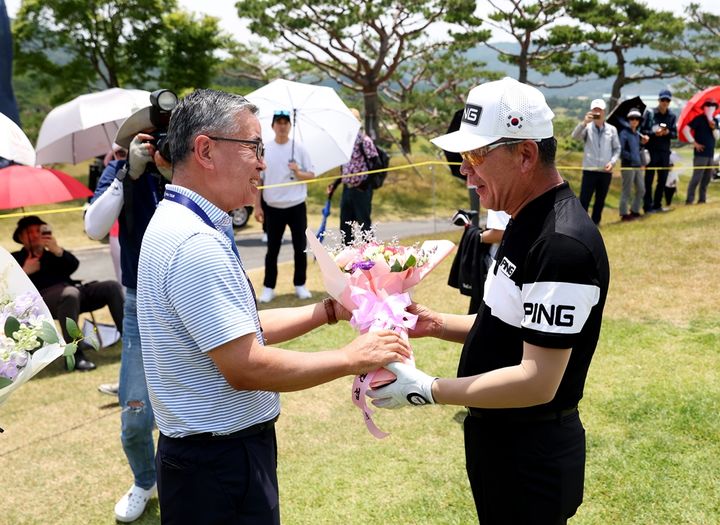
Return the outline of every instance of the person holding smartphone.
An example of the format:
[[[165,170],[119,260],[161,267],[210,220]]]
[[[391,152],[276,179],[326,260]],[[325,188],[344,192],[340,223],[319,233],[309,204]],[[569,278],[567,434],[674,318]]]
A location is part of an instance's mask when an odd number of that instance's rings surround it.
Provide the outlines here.
[[[645,175],[645,190],[643,204],[645,213],[651,213],[668,211],[668,207],[663,209],[662,200],[670,166],[670,148],[671,140],[677,139],[676,115],[669,108],[672,97],[671,91],[664,89],[659,92],[658,99],[658,105],[654,110],[646,111],[640,132],[650,137],[646,147],[650,153],[650,162],[646,168]],[[656,184],[653,192],[653,184],[655,180]]]
[[[124,296],[120,283],[112,280],[82,284],[70,278],[77,269],[80,263],[72,253],[60,246],[49,225],[39,217],[33,215],[21,218],[12,237],[14,241],[23,245],[23,249],[11,253],[36,287],[54,318],[60,320],[63,336],[66,341],[73,340],[67,331],[64,319],[69,318],[77,322],[80,313],[92,311],[107,306],[116,326],[121,329],[123,321]],[[90,348],[86,342],[79,342],[75,357],[75,370],[86,371],[95,369],[96,365],[87,358],[84,351]]]
[[[583,172],[579,199],[584,209],[588,210],[594,193],[595,200],[592,212],[592,221],[599,226],[606,198],[610,185],[614,166],[618,160],[621,151],[618,133],[616,128],[605,121],[606,102],[602,99],[596,99],[591,102],[590,111],[585,114],[583,121],[578,124],[572,133],[572,138],[584,142]]]

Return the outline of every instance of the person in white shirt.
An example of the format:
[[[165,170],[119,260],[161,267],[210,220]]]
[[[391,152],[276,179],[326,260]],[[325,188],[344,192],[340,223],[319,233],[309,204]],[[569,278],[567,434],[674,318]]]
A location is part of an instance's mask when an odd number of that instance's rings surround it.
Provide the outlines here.
[[[305,286],[307,265],[306,244],[307,213],[306,206],[307,188],[305,184],[291,184],[291,185],[265,188],[256,196],[255,217],[258,222],[264,223],[267,236],[267,251],[265,261],[265,273],[262,292],[258,299],[260,303],[268,303],[274,298],[278,272],[277,261],[286,225],[290,228],[294,253],[294,270],[293,281],[298,299],[307,299],[313,296]],[[314,168],[308,154],[302,145],[290,139],[291,124],[289,111],[279,110],[273,115],[272,126],[276,138],[265,146],[265,161],[267,166],[263,174],[263,186],[270,186],[315,178]],[[261,206],[261,199],[265,201],[265,206]]]

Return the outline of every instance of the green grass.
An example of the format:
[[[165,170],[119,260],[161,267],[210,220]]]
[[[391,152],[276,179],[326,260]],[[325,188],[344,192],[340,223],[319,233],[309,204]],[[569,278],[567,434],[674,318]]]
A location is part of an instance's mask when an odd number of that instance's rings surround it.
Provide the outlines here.
[[[720,183],[710,187],[709,205],[685,207],[630,223],[619,223],[614,209],[607,209],[602,230],[611,262],[611,283],[602,332],[580,407],[588,439],[585,502],[571,522],[576,525],[663,525],[720,523],[720,317],[720,247],[716,228],[720,221]],[[464,470],[461,408],[429,407],[377,413],[376,422],[392,436],[380,442],[367,434],[361,416],[349,401],[351,380],[346,378],[306,391],[282,395],[282,415],[278,423],[279,469],[283,522],[289,525],[320,524],[465,524],[475,522],[474,508]],[[112,524],[114,502],[128,488],[132,478],[119,442],[119,409],[112,399],[95,391],[98,384],[118,378],[120,345],[96,355],[96,372],[66,374],[56,362],[14,395],[0,410],[0,464],[4,469],[6,504],[0,514],[0,524]],[[414,299],[439,310],[462,313],[469,301],[446,285],[449,259],[416,288]],[[460,350],[459,345],[428,340],[413,342],[419,368],[438,375],[453,376]],[[352,329],[346,324],[321,328],[282,346],[307,352],[341,346],[354,336]],[[442,177],[447,204],[438,214],[444,216],[466,201],[463,187],[455,194],[448,175]],[[379,191],[388,194],[395,188],[429,194],[429,187],[410,177]],[[289,280],[279,282],[277,306],[297,305]],[[319,298],[322,288],[316,265],[310,265],[308,286]],[[139,524],[159,524],[159,509],[154,499]],[[565,173],[576,189],[580,173]],[[614,179],[610,198],[616,199],[620,184]],[[253,282],[261,281],[262,271],[249,272]]]

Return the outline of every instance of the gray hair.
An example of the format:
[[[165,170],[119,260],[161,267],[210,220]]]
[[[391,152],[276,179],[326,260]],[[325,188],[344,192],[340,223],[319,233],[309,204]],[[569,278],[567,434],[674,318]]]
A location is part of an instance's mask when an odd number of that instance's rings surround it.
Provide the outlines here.
[[[247,111],[254,115],[258,114],[258,108],[242,96],[221,91],[206,89],[200,89],[193,92],[182,99],[172,113],[168,130],[168,141],[173,165],[182,162],[192,149],[192,141],[198,134],[235,134],[241,131],[237,117],[240,112]]]

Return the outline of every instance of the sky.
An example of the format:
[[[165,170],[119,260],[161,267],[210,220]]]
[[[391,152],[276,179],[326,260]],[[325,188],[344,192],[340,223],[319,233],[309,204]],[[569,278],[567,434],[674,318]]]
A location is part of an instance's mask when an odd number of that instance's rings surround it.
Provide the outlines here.
[[[236,9],[234,5],[237,0],[177,0],[180,6],[189,11],[207,14],[219,18],[221,27],[226,31],[238,38],[251,36],[245,23],[238,18]],[[647,2],[657,9],[670,10],[678,14],[682,14],[683,8],[692,0],[652,0]],[[720,15],[720,0],[693,0],[705,10]],[[20,5],[22,0],[5,0],[9,16],[13,19]],[[501,32],[494,35],[493,40],[507,40]],[[479,0],[478,7],[481,13],[486,2]]]

